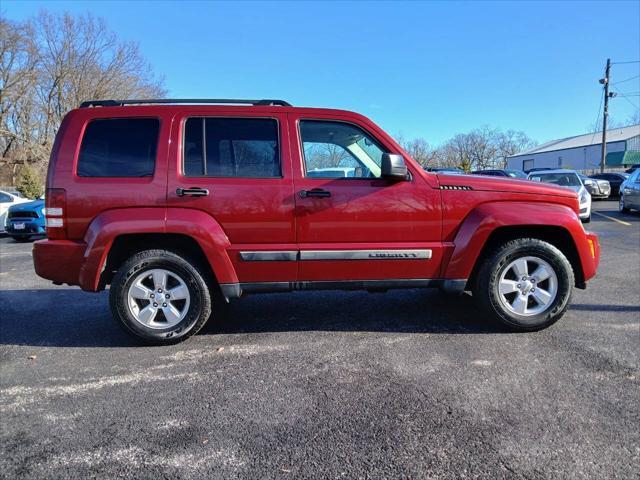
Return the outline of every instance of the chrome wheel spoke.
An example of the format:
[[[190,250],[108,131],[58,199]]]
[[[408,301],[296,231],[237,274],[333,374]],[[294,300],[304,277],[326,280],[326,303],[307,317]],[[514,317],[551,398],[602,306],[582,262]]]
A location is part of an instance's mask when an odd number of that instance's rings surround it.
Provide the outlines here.
[[[526,314],[528,296],[522,295],[517,295],[512,304],[511,305],[516,312],[520,314]]]
[[[132,286],[130,292],[131,296],[136,299],[147,300],[151,298],[150,296],[153,292],[152,290],[138,283]]]
[[[151,304],[150,304],[138,312],[137,318],[140,322],[148,326],[153,322],[157,314],[158,309]]]
[[[500,281],[499,286],[499,291],[502,295],[511,293],[515,292],[519,292],[518,286],[518,282],[513,280],[504,279]]]
[[[551,272],[549,270],[545,265],[542,264],[541,263],[531,275],[532,278],[538,283],[539,283],[547,279],[551,276]]]
[[[181,315],[180,311],[176,310],[178,309],[170,303],[168,303],[166,307],[163,307],[163,313],[168,322],[172,323],[173,322],[177,322],[181,319]]]
[[[516,275],[519,277],[527,276],[528,274],[528,268],[526,259],[522,258],[517,260],[512,263],[512,267]]]
[[[180,300],[185,299],[189,295],[188,288],[183,284],[180,285],[168,291],[171,300]]]
[[[533,296],[537,303],[542,306],[546,306],[550,301],[552,297],[551,293],[545,290],[538,288],[536,288],[532,293]]]
[[[163,270],[154,270],[152,274],[155,288],[156,289],[166,290],[167,276],[167,272]]]

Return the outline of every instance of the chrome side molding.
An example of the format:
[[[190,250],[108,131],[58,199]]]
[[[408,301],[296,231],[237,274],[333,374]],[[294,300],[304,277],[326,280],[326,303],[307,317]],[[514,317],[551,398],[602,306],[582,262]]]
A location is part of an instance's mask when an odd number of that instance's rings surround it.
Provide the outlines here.
[[[291,250],[285,251],[239,251],[240,257],[243,261],[294,261],[339,260],[419,260],[432,258],[432,250],[428,249],[419,249],[399,250],[387,249],[385,250],[307,250],[295,251]]]
[[[300,260],[304,261],[315,260],[406,260],[429,259],[432,257],[432,250],[424,249],[416,249],[412,250],[300,250]]]

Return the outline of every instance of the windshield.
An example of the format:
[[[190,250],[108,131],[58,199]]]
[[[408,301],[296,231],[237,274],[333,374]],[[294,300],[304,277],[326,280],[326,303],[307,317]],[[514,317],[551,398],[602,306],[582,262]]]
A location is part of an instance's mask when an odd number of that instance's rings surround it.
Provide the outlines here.
[[[561,173],[537,173],[531,176],[531,180],[537,181],[545,183],[549,183],[567,187],[578,187],[582,185],[576,173],[571,172]]]
[[[505,171],[509,177],[516,178],[527,178],[527,176],[524,172],[516,170],[507,170]]]

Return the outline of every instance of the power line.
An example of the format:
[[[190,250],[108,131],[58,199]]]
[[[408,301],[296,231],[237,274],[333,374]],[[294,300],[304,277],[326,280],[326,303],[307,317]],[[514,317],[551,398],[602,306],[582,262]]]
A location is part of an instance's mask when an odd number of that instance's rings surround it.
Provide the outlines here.
[[[629,100],[627,95],[623,94],[622,92],[616,91],[616,94],[622,97],[623,98],[635,108],[637,109],[639,108],[638,105],[637,105],[630,100]]]
[[[637,61],[628,61],[616,62],[612,62],[612,64],[625,64],[640,63],[640,60],[635,60]]]
[[[615,85],[626,82],[630,80],[632,80],[640,77],[640,75],[635,75],[635,76],[628,78],[627,79],[616,82],[612,82],[613,85]]]

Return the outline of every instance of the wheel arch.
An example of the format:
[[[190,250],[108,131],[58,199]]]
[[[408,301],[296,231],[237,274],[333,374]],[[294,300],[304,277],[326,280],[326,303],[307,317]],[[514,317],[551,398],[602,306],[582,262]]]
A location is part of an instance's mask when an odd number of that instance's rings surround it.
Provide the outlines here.
[[[467,285],[472,285],[475,281],[481,262],[479,261],[487,256],[492,250],[509,241],[521,238],[533,238],[547,242],[559,249],[567,258],[571,265],[574,272],[575,280],[575,286],[582,289],[585,283],[584,274],[577,249],[569,231],[562,227],[554,225],[513,225],[499,227],[492,231],[484,244],[474,265]]]
[[[557,203],[535,202],[493,202],[480,205],[469,213],[457,231],[453,240],[453,250],[442,271],[444,278],[468,278],[467,288],[471,285],[482,260],[490,250],[500,243],[519,238],[534,238],[548,242],[562,251],[570,262],[574,271],[577,288],[585,288],[585,276],[579,248],[589,248],[584,245],[577,245],[576,241],[582,240],[586,244],[586,235],[576,212],[567,206]]]
[[[198,210],[182,208],[142,208],[138,209],[117,209],[104,212],[92,221],[84,237],[86,248],[80,274],[80,285],[84,290],[95,291],[103,288],[110,282],[114,271],[125,259],[141,250],[163,248],[187,256],[194,261],[198,261],[205,273],[210,272],[212,281],[228,283],[238,282],[237,276],[227,252],[230,242],[222,228],[216,220],[206,213]]]

